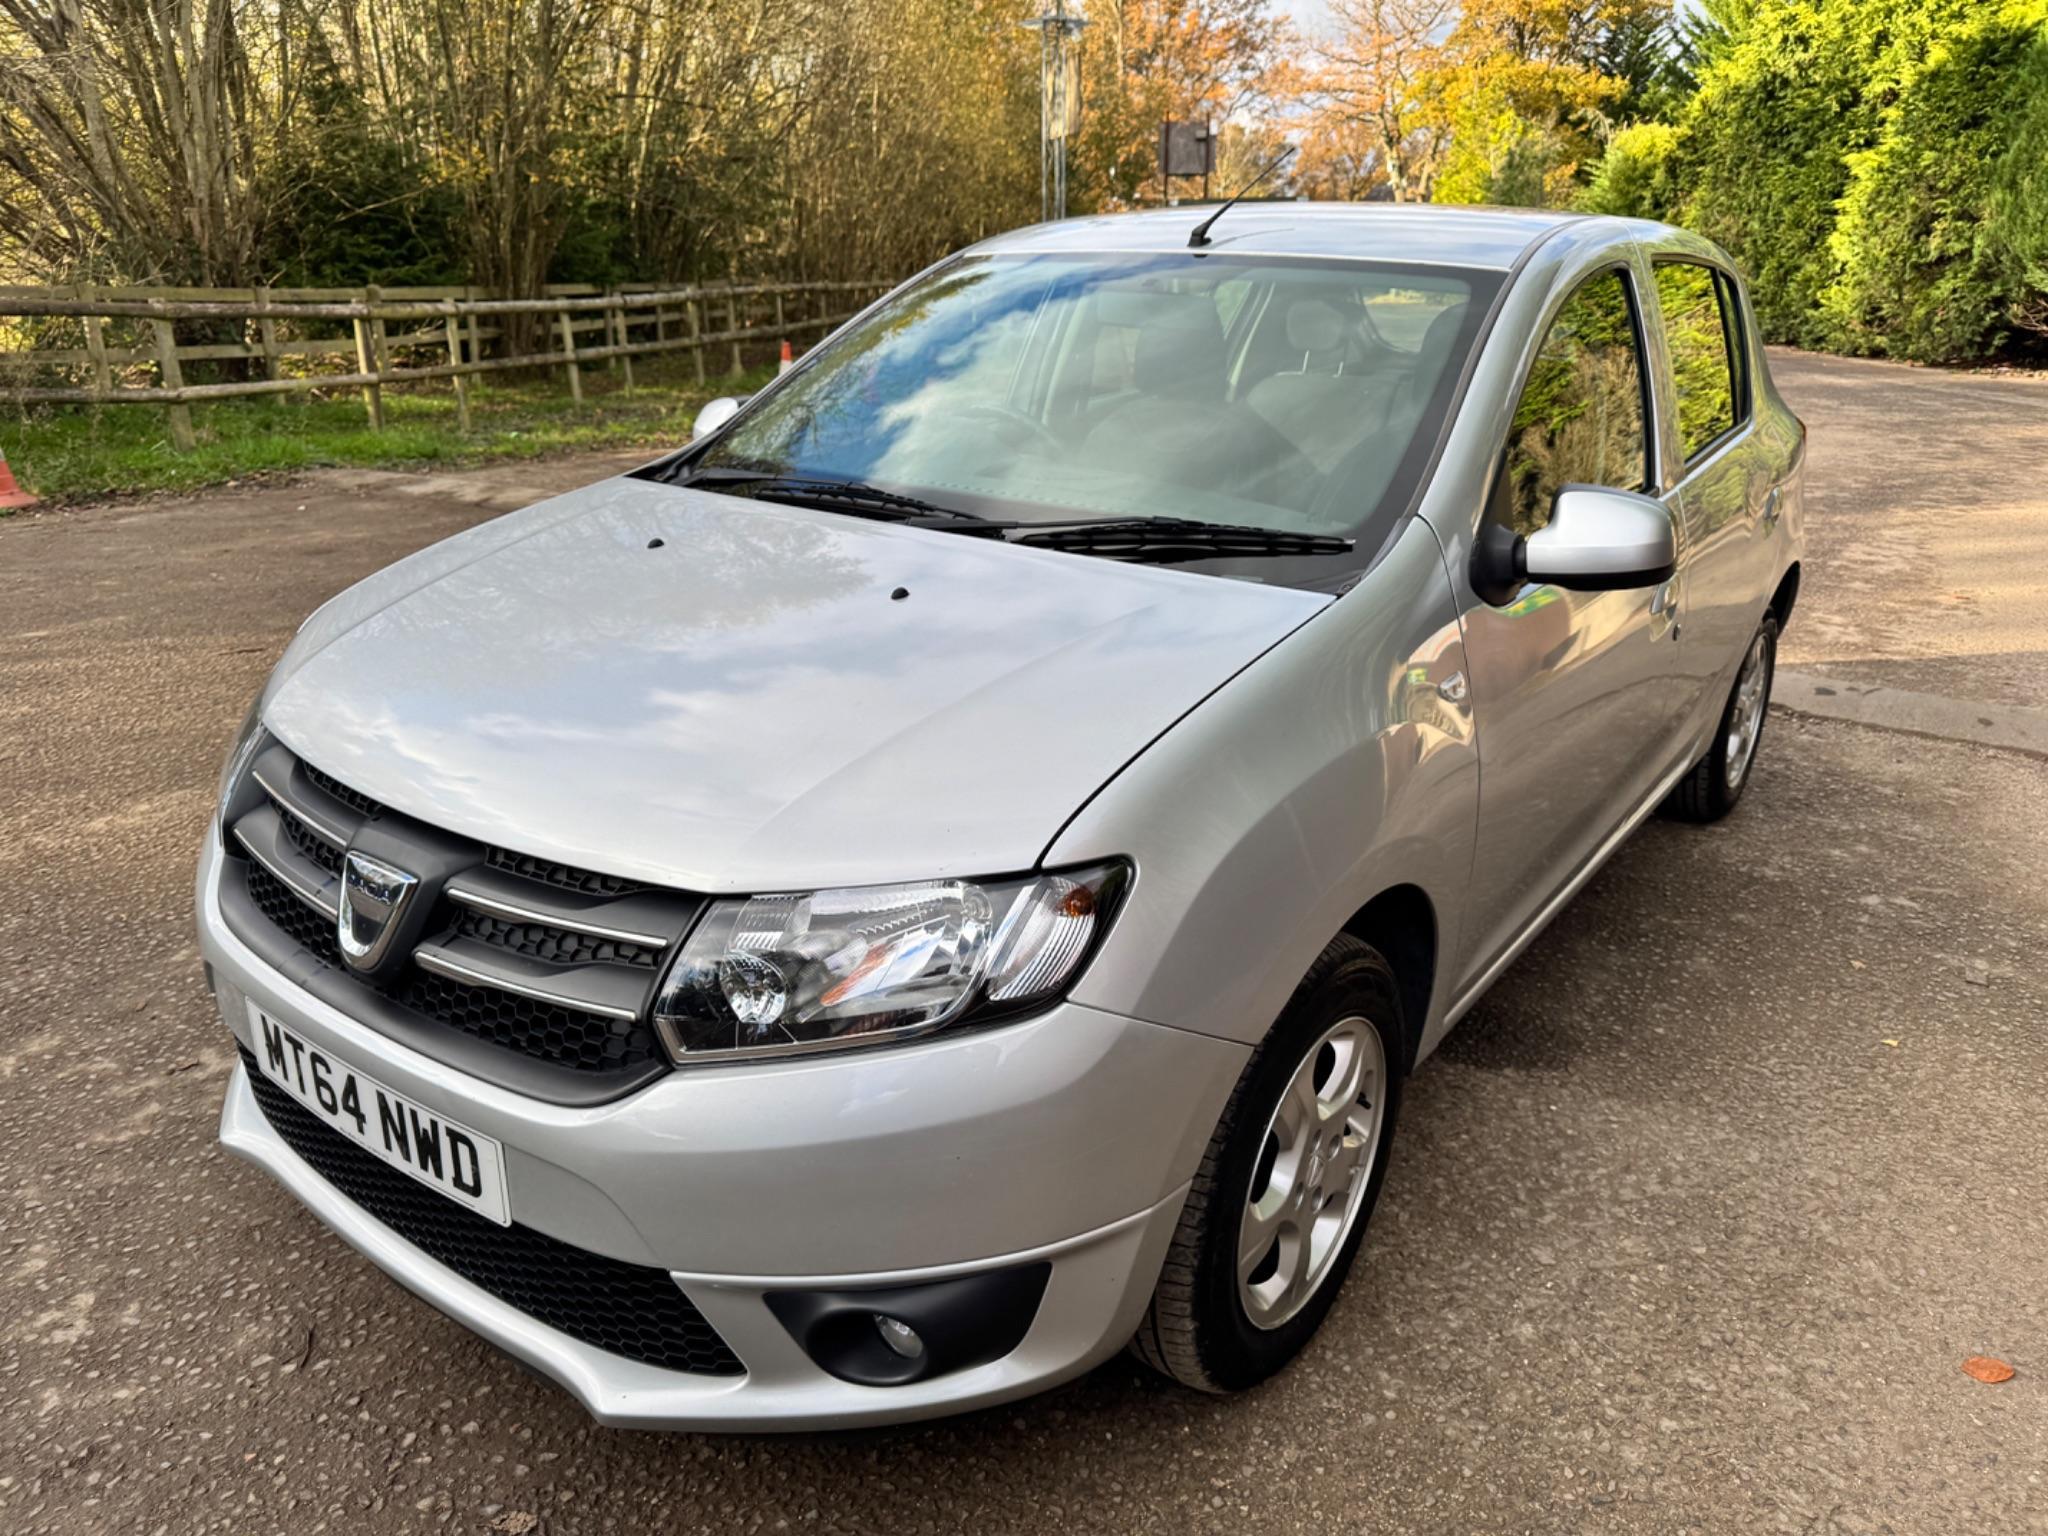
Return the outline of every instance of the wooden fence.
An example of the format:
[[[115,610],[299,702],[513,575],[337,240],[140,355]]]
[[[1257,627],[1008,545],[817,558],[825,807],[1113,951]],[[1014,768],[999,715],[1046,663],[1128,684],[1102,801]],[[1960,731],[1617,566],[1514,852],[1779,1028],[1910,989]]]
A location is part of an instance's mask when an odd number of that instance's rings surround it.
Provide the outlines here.
[[[360,389],[371,427],[382,430],[384,385],[451,379],[462,429],[469,430],[468,379],[511,368],[560,367],[574,400],[583,401],[582,368],[597,363],[623,370],[622,387],[633,388],[633,358],[688,350],[700,384],[707,377],[707,354],[729,352],[729,372],[742,371],[742,345],[827,333],[889,287],[882,282],[856,281],[645,285],[601,291],[585,286],[552,287],[539,299],[498,299],[463,288],[259,289],[0,287],[0,317],[77,320],[81,346],[47,345],[47,334],[35,345],[0,351],[0,402],[160,406],[168,409],[171,439],[181,451],[194,445],[190,406],[197,402],[315,390]],[[187,384],[183,365],[193,362],[238,364],[263,376]],[[508,316],[534,316],[545,348],[508,355]],[[53,373],[85,382],[47,384]]]

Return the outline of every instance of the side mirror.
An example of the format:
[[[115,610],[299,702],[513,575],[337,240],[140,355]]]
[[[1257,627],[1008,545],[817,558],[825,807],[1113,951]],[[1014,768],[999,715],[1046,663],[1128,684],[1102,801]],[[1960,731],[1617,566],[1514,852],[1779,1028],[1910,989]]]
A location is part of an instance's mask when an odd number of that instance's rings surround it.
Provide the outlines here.
[[[708,402],[701,408],[694,419],[692,430],[692,440],[700,439],[722,426],[736,414],[746,402],[747,397],[719,397]]]
[[[1575,590],[1600,591],[1653,586],[1670,578],[1676,567],[1675,533],[1669,512],[1662,503],[1637,493],[1570,485],[1556,495],[1549,524],[1525,540],[1522,565],[1527,579]]]
[[[1676,569],[1676,540],[1670,514],[1660,501],[1636,493],[1589,486],[1568,486],[1557,492],[1548,525],[1524,539],[1489,521],[1474,550],[1474,589],[1490,602],[1506,601],[1525,580],[1586,592],[1650,587],[1668,579]]]

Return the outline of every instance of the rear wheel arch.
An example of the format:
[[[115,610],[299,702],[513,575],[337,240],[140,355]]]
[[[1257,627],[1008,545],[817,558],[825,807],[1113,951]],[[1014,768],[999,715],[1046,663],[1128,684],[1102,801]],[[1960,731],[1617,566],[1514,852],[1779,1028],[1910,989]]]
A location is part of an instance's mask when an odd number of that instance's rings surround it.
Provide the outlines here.
[[[1801,579],[1801,565],[1795,561],[1787,569],[1770,601],[1770,609],[1776,617],[1780,634],[1786,629],[1799,592]]]
[[[1394,1065],[1404,1074],[1414,1067],[1428,1018],[1436,973],[1438,928],[1434,904],[1421,886],[1402,884],[1385,889],[1360,908],[1341,930],[1376,948],[1394,970],[1398,984],[1405,1043],[1403,1058]]]

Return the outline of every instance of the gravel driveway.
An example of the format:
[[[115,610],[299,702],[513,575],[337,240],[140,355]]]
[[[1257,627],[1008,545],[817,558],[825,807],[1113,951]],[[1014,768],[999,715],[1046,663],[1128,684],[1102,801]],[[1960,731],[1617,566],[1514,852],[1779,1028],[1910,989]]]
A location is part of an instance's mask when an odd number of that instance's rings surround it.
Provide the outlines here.
[[[1778,712],[1741,813],[1708,831],[1655,822],[1634,838],[1416,1076],[1374,1237],[1329,1325],[1293,1372],[1232,1401],[1188,1395],[1121,1361],[1039,1400],[946,1423],[858,1435],[754,1440],[616,1433],[380,1276],[258,1173],[218,1153],[213,1127],[233,1052],[200,982],[188,887],[225,739],[299,618],[324,596],[403,552],[528,497],[619,466],[615,459],[430,478],[353,473],[175,503],[82,510],[0,524],[0,1463],[0,1527],[10,1531],[951,1531],[2048,1532],[2048,770],[2030,756]],[[2048,565],[2048,386],[1787,356],[1780,375],[1813,430],[1814,565],[1785,647],[1788,667],[2027,707],[2048,702],[2048,657],[2034,588]],[[1986,1387],[1958,1369],[1978,1352],[2011,1360],[2018,1377]]]

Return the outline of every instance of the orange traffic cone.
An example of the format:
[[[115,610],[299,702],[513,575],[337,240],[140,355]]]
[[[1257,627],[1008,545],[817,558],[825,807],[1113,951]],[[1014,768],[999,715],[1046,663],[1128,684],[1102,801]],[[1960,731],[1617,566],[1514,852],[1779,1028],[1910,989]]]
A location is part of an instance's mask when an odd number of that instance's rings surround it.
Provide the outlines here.
[[[0,509],[24,508],[38,504],[39,499],[19,486],[7,465],[4,447],[0,447]]]
[[[790,341],[784,339],[780,346],[780,356],[778,368],[778,375],[785,373],[793,366],[793,350]]]

